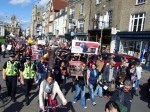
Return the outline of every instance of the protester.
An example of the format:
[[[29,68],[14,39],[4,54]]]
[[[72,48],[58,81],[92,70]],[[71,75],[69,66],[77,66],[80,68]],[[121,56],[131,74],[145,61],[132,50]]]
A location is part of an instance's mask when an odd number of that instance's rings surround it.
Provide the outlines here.
[[[45,100],[52,100],[56,100],[56,94],[58,94],[58,95],[61,100],[63,105],[66,105],[67,103],[67,101],[62,93],[58,84],[54,79],[54,77],[50,72],[45,79],[45,80],[42,81],[40,86],[39,97],[39,104],[40,110],[41,108],[43,112],[45,109],[46,103],[45,105]],[[48,99],[47,98],[48,96]]]
[[[84,108],[86,109],[87,108],[86,103],[85,95],[85,91],[86,77],[87,71],[86,64],[83,64],[82,67],[82,75],[80,74],[82,76],[77,76],[76,74],[75,81],[75,91],[73,99],[73,103],[76,103],[78,99],[78,98],[80,94],[80,105]]]
[[[106,103],[105,108],[105,112],[121,112],[116,102],[112,101],[110,101]]]
[[[104,81],[106,86],[111,86],[111,84],[115,82],[117,74],[117,69],[118,68],[114,67],[115,63],[114,61],[110,61],[108,65],[107,63],[104,69],[103,76]],[[112,94],[112,91],[107,90],[106,89],[104,98],[110,98]]]
[[[44,72],[45,69],[47,69],[44,62],[44,58],[42,56],[40,59],[40,62],[37,63],[37,68],[38,78],[38,82],[37,86],[38,84],[37,88],[39,89],[41,81],[44,79],[45,79],[46,75]]]
[[[6,51],[6,47],[4,43],[1,45],[1,52],[4,59],[5,57]]]
[[[87,72],[87,84],[89,88],[90,96],[91,101],[93,106],[97,105],[96,104],[94,93],[94,88],[96,87],[98,80],[97,82],[98,78],[98,74],[99,76],[98,72],[99,73],[97,69],[95,63],[94,65],[93,63],[92,68],[90,68]]]
[[[133,97],[132,86],[133,84],[131,80],[130,79],[126,79],[124,83],[124,87],[122,88],[117,89],[113,94],[113,95],[110,100],[111,101],[115,101],[118,105],[120,109],[121,110],[125,110],[122,112],[130,112],[131,105]]]
[[[136,83],[136,90],[139,89],[140,81],[140,80],[142,76],[142,66],[141,62],[138,62],[136,68],[136,74],[137,78]]]

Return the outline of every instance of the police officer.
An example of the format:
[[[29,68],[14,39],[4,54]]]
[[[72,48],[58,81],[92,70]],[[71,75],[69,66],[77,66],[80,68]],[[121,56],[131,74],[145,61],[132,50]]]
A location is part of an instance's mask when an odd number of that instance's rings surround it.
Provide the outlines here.
[[[21,73],[21,83],[24,85],[25,89],[25,104],[26,106],[29,105],[29,93],[32,87],[34,80],[34,78],[36,74],[36,68],[35,64],[31,62],[31,56],[26,56],[26,61],[21,68],[20,72],[21,71],[20,75]]]
[[[15,60],[15,55],[12,53],[10,53],[10,60],[6,61],[3,67],[3,78],[6,82],[6,84],[8,92],[8,96],[11,96],[11,99],[14,103],[16,100],[15,96],[16,92],[17,80],[17,78],[19,72],[20,66],[19,62]]]

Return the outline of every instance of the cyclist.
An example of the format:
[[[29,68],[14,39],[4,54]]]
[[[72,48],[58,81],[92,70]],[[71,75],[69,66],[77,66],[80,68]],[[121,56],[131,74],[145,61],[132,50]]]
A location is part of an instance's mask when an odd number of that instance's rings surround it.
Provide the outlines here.
[[[51,100],[56,100],[56,94],[58,94],[58,95],[61,100],[63,105],[66,105],[67,103],[67,101],[64,96],[60,89],[59,85],[58,84],[54,79],[54,78],[53,74],[49,73],[48,73],[47,77],[41,82],[39,93],[39,105],[40,109],[44,110],[43,111],[45,110],[45,106],[46,106],[45,102]],[[51,106],[50,103],[49,106]]]

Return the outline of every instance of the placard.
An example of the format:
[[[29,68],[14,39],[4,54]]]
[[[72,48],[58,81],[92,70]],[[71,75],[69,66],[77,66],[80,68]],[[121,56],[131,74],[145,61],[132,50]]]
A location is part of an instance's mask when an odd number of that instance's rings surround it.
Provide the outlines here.
[[[11,50],[12,46],[13,45],[7,45],[7,49],[6,47],[7,50]]]
[[[71,53],[76,53],[91,54],[98,54],[98,50],[99,44],[98,42],[84,41],[72,40],[72,46]]]
[[[70,61],[69,64],[70,64],[70,68],[71,76],[83,76],[82,71],[82,67],[83,63],[80,61]]]
[[[47,44],[46,43],[45,40],[38,40],[38,44],[43,45]]]

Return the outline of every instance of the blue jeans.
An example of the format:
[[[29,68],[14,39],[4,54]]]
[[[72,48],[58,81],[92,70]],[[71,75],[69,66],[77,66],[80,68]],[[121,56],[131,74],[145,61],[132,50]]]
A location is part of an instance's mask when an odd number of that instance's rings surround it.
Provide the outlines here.
[[[89,90],[91,102],[94,103],[95,101],[94,91],[94,87],[90,82],[89,84]]]
[[[80,98],[80,104],[83,108],[84,107],[86,106],[85,93],[85,86],[83,85],[76,84],[75,87],[75,91],[73,99],[74,102],[77,102],[79,94],[81,93]]]
[[[66,79],[66,77],[64,76],[62,76],[62,86],[61,84],[62,89],[65,89]]]
[[[103,96],[103,91],[102,87],[98,84],[96,87],[95,92],[94,90],[94,95],[97,96],[97,95],[101,97]]]
[[[39,87],[42,81],[43,79],[44,81],[44,77],[45,78],[43,73],[38,73],[38,81],[37,85],[39,85]]]
[[[136,88],[138,88],[140,84],[140,80],[136,80],[136,85],[135,83]]]

